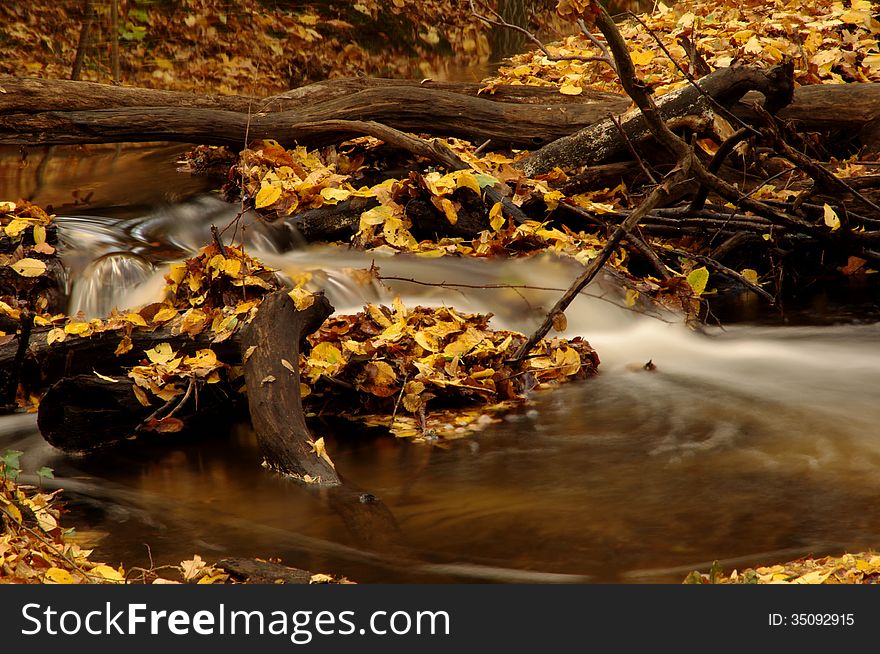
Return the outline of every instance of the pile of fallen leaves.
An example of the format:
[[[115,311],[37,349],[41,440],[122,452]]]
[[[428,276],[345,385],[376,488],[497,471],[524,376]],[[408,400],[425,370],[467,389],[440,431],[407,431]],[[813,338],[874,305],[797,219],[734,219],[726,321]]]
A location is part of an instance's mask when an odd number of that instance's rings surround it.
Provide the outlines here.
[[[541,220],[527,220],[516,226],[505,214],[500,203],[486,204],[484,197],[487,187],[507,187],[513,205],[529,209],[530,215],[547,218],[563,204],[600,216],[629,209],[632,204],[626,184],[567,194],[558,189],[569,181],[569,175],[558,169],[538,178],[529,178],[513,165],[523,153],[509,154],[498,152],[476,154],[474,145],[459,139],[434,139],[457,154],[471,168],[444,173],[434,170],[412,170],[407,177],[367,181],[381,173],[382,142],[367,136],[321,150],[308,150],[302,147],[286,149],[273,140],[257,141],[241,153],[228,193],[242,192],[245,199],[253,202],[257,211],[271,220],[356,199],[368,201],[357,222],[351,243],[362,249],[410,253],[423,257],[463,256],[481,258],[526,256],[545,251],[585,264],[598,255],[605,238],[591,230],[575,231],[565,226],[554,227]],[[695,309],[694,300],[706,287],[690,284],[688,274],[700,266],[684,261],[681,276],[668,281],[629,273],[629,253],[622,247],[613,253],[607,264],[620,273],[628,289],[626,301],[631,307],[640,295],[687,312]],[[475,232],[475,237],[458,235],[467,231]]]
[[[785,563],[746,569],[742,571],[733,570],[729,575],[725,575],[718,564],[714,564],[707,575],[694,571],[687,577],[684,583],[691,584],[717,583],[723,584],[880,584],[880,554],[869,551],[816,558],[809,557]]]
[[[46,493],[37,487],[18,484],[15,480],[18,474],[18,459],[22,453],[18,451],[7,451],[0,460],[0,572],[0,583],[50,583],[61,584],[84,583],[122,583],[125,570],[89,560],[92,550],[81,547],[76,541],[72,530],[61,527],[59,521],[61,510],[57,491]],[[45,470],[41,473],[49,477],[52,472]]]
[[[454,0],[343,0],[331,3],[275,3],[256,0],[182,0],[174,3],[139,0],[121,0],[118,31],[122,82],[143,87],[266,95],[330,77],[370,75],[380,77],[443,78],[449,65],[465,67],[485,63],[490,54],[487,26],[471,17],[466,7]],[[80,0],[60,0],[48,3],[0,3],[0,73],[64,79],[69,78],[75,57],[86,4]],[[96,13],[81,79],[109,82],[112,76],[110,2],[95,0],[92,4]],[[537,14],[551,15],[553,3],[534,3]]]
[[[491,315],[461,314],[450,308],[405,307],[398,299],[392,307],[368,305],[364,311],[354,315],[331,316],[309,340],[312,347],[301,359],[302,382],[306,405],[337,412],[370,425],[383,426],[398,436],[418,438],[452,438],[492,423],[492,414],[511,409],[523,400],[529,390],[594,375],[600,360],[594,350],[580,336],[570,340],[555,338],[541,340],[520,367],[509,363],[526,337],[520,333],[489,329]]]
[[[630,18],[619,24],[640,78],[660,95],[689,83],[679,68],[694,72],[683,45],[692,43],[710,69],[727,67],[736,62],[773,66],[788,57],[794,62],[796,81],[800,84],[863,82],[880,82],[880,27],[876,5],[868,0],[852,0],[848,2],[807,2],[781,0],[720,3],[703,0],[681,0],[668,6],[659,1],[654,12],[640,15],[640,22]],[[548,58],[538,50],[514,56],[485,87],[488,92],[497,84],[557,86],[562,94],[579,95],[585,88],[623,93],[615,71],[606,62]],[[600,57],[604,54],[581,33],[550,45],[548,49],[554,57]],[[656,37],[669,52],[674,62],[659,48]]]
[[[23,200],[15,202],[0,200],[0,329],[7,329],[21,321],[22,310],[37,314],[39,320],[45,320],[47,312],[57,308],[59,297],[56,287],[62,278],[61,266],[56,255],[56,231],[52,216],[38,206]],[[0,332],[0,338],[7,338],[7,334]]]

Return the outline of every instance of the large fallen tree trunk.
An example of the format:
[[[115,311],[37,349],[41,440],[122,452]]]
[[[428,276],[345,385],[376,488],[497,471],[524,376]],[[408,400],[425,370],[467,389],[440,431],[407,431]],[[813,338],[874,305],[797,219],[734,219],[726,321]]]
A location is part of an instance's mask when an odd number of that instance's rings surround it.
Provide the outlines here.
[[[324,82],[263,100],[236,96],[199,96],[174,92],[116,87],[84,82],[3,78],[0,85],[7,92],[0,94],[0,144],[52,144],[166,140],[241,147],[246,139],[272,138],[282,142],[321,146],[352,136],[329,131],[313,124],[330,120],[372,120],[406,131],[457,136],[480,142],[488,139],[502,146],[537,147],[628,107],[630,101],[614,94],[593,92],[573,103],[554,89],[499,88],[494,94],[479,94],[479,86],[364,79]]]
[[[564,96],[552,87],[501,86],[488,93],[480,93],[480,85],[362,78],[321,82],[263,99],[236,96],[201,96],[187,93],[120,87],[86,82],[0,77],[0,143],[22,145],[160,140],[241,146],[247,138],[268,138],[314,146],[324,145],[352,135],[328,130],[315,124],[329,120],[377,121],[400,130],[466,138],[478,142],[490,139],[494,146],[514,146],[534,149],[626,110],[630,105],[628,98],[604,92],[585,92],[578,96]],[[779,115],[806,128],[858,130],[880,119],[880,84],[814,85],[797,89],[792,103]],[[705,79],[718,79],[719,100],[728,107],[756,85],[741,87],[745,68],[722,69]],[[689,90],[678,106],[684,109],[700,95]]]

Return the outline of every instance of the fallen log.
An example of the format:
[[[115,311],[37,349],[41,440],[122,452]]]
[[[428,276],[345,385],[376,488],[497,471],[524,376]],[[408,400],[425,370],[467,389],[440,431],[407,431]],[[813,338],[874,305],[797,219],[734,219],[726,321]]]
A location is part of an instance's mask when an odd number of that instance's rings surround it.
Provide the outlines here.
[[[759,90],[766,96],[768,105],[777,110],[790,102],[794,90],[790,67],[781,65],[767,71],[743,66],[719,69],[699,80],[696,86],[690,85],[660,97],[656,102],[660,117],[667,122],[690,116],[700,116],[709,121],[717,106],[729,108],[751,90]],[[605,163],[627,151],[627,142],[638,143],[651,136],[650,125],[639,108],[633,108],[618,119],[605,119],[539,149],[515,164],[529,177],[546,173],[556,167],[568,169]]]
[[[323,146],[355,135],[314,128],[316,122],[335,120],[376,121],[404,131],[463,137],[478,142],[491,140],[495,146],[537,147],[594,122],[611,112],[623,111],[630,102],[618,95],[601,92],[587,93],[575,103],[553,89],[498,88],[493,94],[480,94],[478,85],[425,83],[400,80],[339,80],[316,84],[280,95],[258,100],[236,96],[194,96],[190,94],[108,86],[86,82],[1,78],[0,85],[6,92],[0,94],[0,143],[23,145],[163,140],[241,147],[246,139],[272,138],[281,142]]]
[[[27,348],[22,366],[21,381],[29,392],[38,392],[56,380],[77,375],[93,375],[97,372],[111,377],[118,368],[136,365],[144,356],[145,351],[165,342],[170,343],[175,350],[185,354],[192,354],[201,349],[211,347],[222,361],[233,365],[240,362],[238,344],[232,339],[219,343],[214,342],[212,333],[208,330],[195,336],[175,333],[171,327],[164,326],[151,331],[143,329],[123,329],[98,332],[86,337],[69,336],[63,341],[49,344],[47,339],[50,329],[45,327],[36,328],[26,337]],[[18,333],[14,338],[0,345],[0,370],[9,370],[14,365],[22,336]],[[128,352],[117,356],[114,352],[126,334],[131,339],[132,347]]]
[[[73,453],[86,453],[132,440],[149,432],[155,436],[163,431],[178,431],[182,423],[192,426],[193,419],[229,420],[235,404],[220,385],[206,385],[201,387],[197,397],[192,394],[173,400],[167,410],[160,415],[161,401],[155,406],[146,407],[139,402],[133,390],[133,381],[127,377],[99,378],[93,375],[78,375],[62,378],[51,386],[40,401],[37,425],[45,440],[62,451]],[[163,428],[159,423],[162,418],[169,418]]]
[[[240,339],[251,419],[267,465],[280,472],[330,486],[338,485],[340,480],[329,458],[315,441],[306,424],[301,402],[299,368],[300,340],[317,329],[334,310],[323,294],[316,295],[313,305],[298,311],[286,291],[277,291],[263,299],[256,316],[243,330]]]

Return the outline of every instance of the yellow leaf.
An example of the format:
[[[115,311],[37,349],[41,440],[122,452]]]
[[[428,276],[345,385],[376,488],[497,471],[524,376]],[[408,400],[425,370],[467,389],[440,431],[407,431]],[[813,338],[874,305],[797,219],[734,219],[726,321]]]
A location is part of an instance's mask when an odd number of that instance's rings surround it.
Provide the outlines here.
[[[341,351],[337,347],[330,343],[326,342],[322,342],[315,346],[309,354],[308,361],[310,365],[329,366],[335,366],[345,362]]]
[[[67,323],[64,327],[64,331],[69,334],[78,335],[88,335],[90,332],[90,325],[86,322],[82,322],[75,321]]]
[[[329,456],[325,447],[324,438],[321,437],[310,443],[313,452],[320,458],[324,459],[331,467],[335,469],[335,465]]]
[[[58,328],[54,328],[47,333],[47,344],[51,345],[56,342],[62,342],[66,337],[66,333],[64,329]]]
[[[458,216],[455,204],[447,198],[441,198],[440,200],[442,209],[449,223],[453,225],[457,224]]]
[[[255,207],[258,209],[266,207],[277,201],[281,196],[281,188],[268,184],[262,185],[255,198]]]
[[[311,307],[315,300],[315,295],[312,293],[302,288],[293,288],[288,294],[294,302],[296,309],[301,311]]]
[[[117,356],[124,354],[128,352],[132,349],[133,345],[131,340],[129,336],[124,336],[121,340],[114,353]]]
[[[11,238],[17,238],[25,229],[31,225],[29,221],[17,218],[15,218],[8,223],[4,228],[6,235]]]
[[[194,555],[193,559],[184,561],[182,561],[180,565],[185,581],[189,581],[195,578],[199,574],[206,564],[199,555]]]
[[[797,584],[823,584],[832,573],[834,570],[829,570],[824,572],[820,570],[814,570],[799,577],[793,580],[792,583]]]
[[[128,313],[123,316],[122,319],[135,325],[142,326],[146,326],[146,321],[140,314],[131,312],[133,313]]]
[[[5,505],[4,509],[13,519],[17,524],[22,524],[22,515],[20,511],[16,505],[10,502],[3,501],[4,506]],[[0,500],[3,500],[2,495],[0,495]]]
[[[625,303],[627,307],[632,307],[636,304],[639,294],[635,289],[627,288],[625,296]]]
[[[700,267],[690,272],[686,280],[693,290],[695,295],[702,295],[706,288],[709,277],[709,273],[706,267]]]
[[[131,386],[134,393],[140,404],[146,407],[150,407],[151,403],[145,391],[135,384]]]
[[[498,231],[505,224],[505,219],[502,211],[503,207],[502,202],[496,202],[489,211],[489,220],[492,231]]]
[[[186,274],[186,265],[181,263],[182,264],[176,264],[171,267],[168,274],[167,273],[166,278],[171,284],[180,285]]]
[[[226,259],[223,265],[223,271],[229,276],[234,278],[239,276],[241,271],[241,260],[237,259]]]
[[[44,244],[46,241],[46,228],[42,225],[35,225],[33,228],[33,237],[36,245]]]
[[[324,200],[326,204],[334,204],[340,201],[343,201],[347,199],[351,196],[351,191],[343,189],[324,187],[326,188],[321,189],[320,195]]]
[[[281,361],[282,366],[283,366],[291,372],[293,373],[297,373],[298,372],[296,368],[286,359],[282,358]]]
[[[740,274],[748,281],[755,284],[758,282],[759,277],[757,271],[747,268],[741,271]]]
[[[155,364],[166,364],[174,358],[175,354],[169,343],[165,342],[164,343],[160,343],[153,348],[145,351],[145,353],[151,362]]]
[[[824,204],[824,222],[826,226],[830,227],[833,232],[840,228],[841,224],[837,214],[829,204]]]
[[[162,323],[172,319],[176,317],[178,313],[176,309],[171,307],[165,307],[156,313],[153,318],[153,323]]]
[[[559,90],[561,94],[573,96],[575,95],[579,95],[583,92],[583,88],[570,82],[565,82],[560,88]]]
[[[639,65],[644,65],[648,64],[652,62],[655,56],[654,52],[647,50],[635,50],[631,52],[631,57],[634,64]]]
[[[46,270],[46,265],[43,261],[31,258],[23,258],[10,266],[15,272],[24,277],[36,277],[42,275]]]
[[[94,374],[99,378],[105,381],[111,382],[114,383],[118,383],[119,380],[99,373],[93,369]]]
[[[75,581],[69,572],[60,568],[52,567],[47,570],[44,574],[44,578],[47,583],[62,584],[72,584],[76,583]]]
[[[124,580],[124,576],[120,572],[120,571],[104,564],[101,564],[96,566],[89,571],[92,574],[97,575],[109,581],[113,581],[120,582]]]
[[[464,170],[457,173],[457,188],[465,187],[474,191],[478,196],[482,193],[477,179],[468,171]]]
[[[413,336],[416,343],[426,350],[432,352],[439,352],[439,344],[435,336],[424,331],[419,331]]]
[[[197,584],[201,585],[206,584],[224,583],[229,577],[229,575],[224,573],[215,573],[206,575],[200,578]]]

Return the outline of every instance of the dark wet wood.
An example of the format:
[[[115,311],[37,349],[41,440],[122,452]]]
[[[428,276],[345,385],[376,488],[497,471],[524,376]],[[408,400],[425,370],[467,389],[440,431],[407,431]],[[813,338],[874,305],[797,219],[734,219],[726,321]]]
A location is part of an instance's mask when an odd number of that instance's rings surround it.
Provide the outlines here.
[[[312,572],[263,560],[240,558],[226,558],[217,562],[215,566],[241,581],[252,584],[309,584],[312,576]]]
[[[299,359],[301,339],[316,330],[334,310],[323,294],[317,295],[314,304],[303,310],[297,310],[287,292],[279,291],[264,298],[255,317],[241,332],[240,343],[248,389],[248,402],[252,421],[261,450],[269,467],[285,474],[300,477],[308,476],[323,485],[338,485],[340,481],[334,467],[315,451],[315,439],[306,424],[300,393]]]
[[[235,407],[227,395],[228,390],[218,385],[203,385],[198,394],[198,399],[193,395],[174,398],[166,407],[163,401],[147,393],[154,403],[147,408],[139,402],[133,390],[133,380],[124,376],[116,376],[109,379],[101,379],[94,375],[76,375],[63,378],[51,385],[40,401],[37,424],[42,435],[53,446],[70,453],[88,453],[148,435],[152,439],[165,437],[178,438],[178,433],[163,434],[147,427],[147,420],[160,409],[157,419],[163,417],[174,409],[174,417],[189,425],[196,416],[215,418],[231,414]],[[183,405],[179,408],[175,408],[178,401]]]

